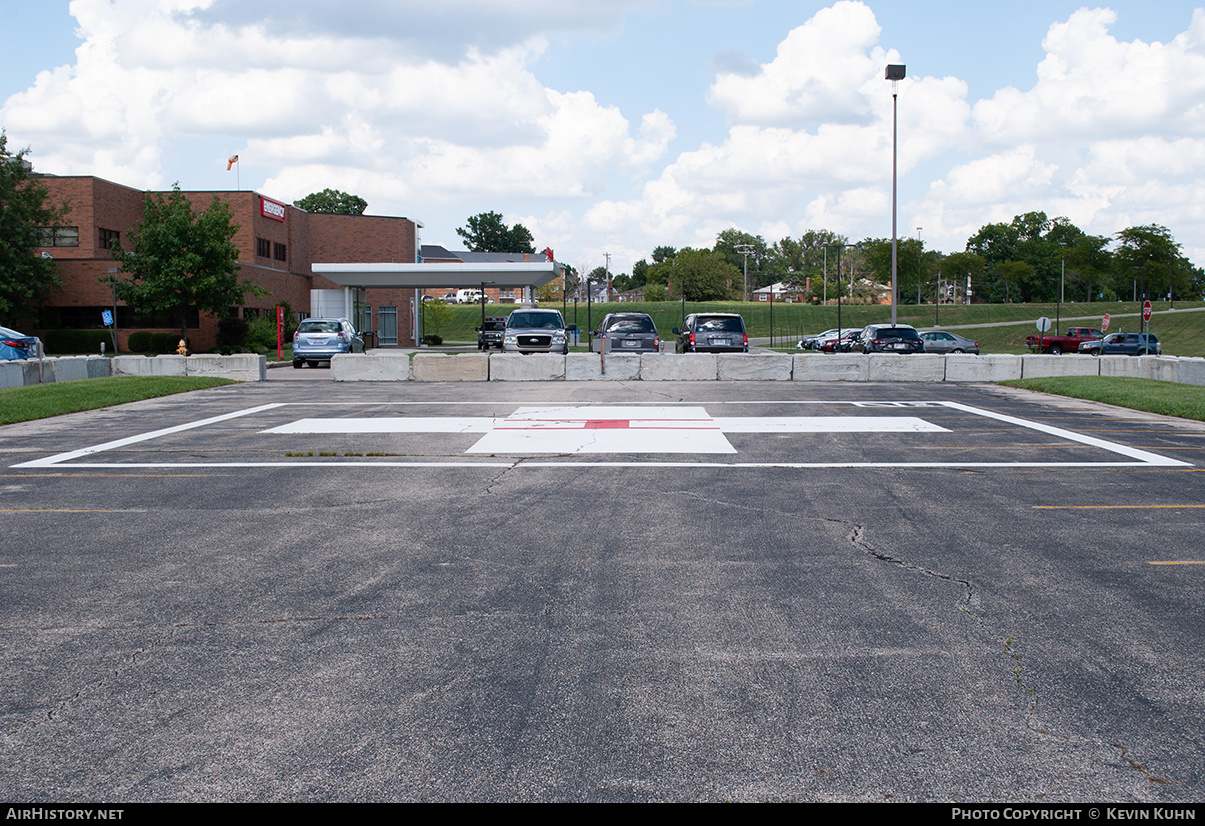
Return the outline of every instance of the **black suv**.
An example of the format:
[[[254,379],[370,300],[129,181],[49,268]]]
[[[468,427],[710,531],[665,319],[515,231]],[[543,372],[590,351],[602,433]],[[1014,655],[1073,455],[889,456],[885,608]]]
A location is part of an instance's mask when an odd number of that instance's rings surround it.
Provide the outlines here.
[[[908,325],[869,325],[861,331],[858,346],[864,353],[884,352],[899,353],[923,353],[925,344],[914,328]]]
[[[503,336],[507,320],[505,316],[486,316],[483,327],[477,327],[477,345],[479,350],[487,351],[493,348],[503,350]]]
[[[748,337],[742,316],[738,314],[700,314],[687,315],[682,330],[674,329],[674,333],[678,335],[676,350],[679,353],[702,352],[721,353],[748,352]]]

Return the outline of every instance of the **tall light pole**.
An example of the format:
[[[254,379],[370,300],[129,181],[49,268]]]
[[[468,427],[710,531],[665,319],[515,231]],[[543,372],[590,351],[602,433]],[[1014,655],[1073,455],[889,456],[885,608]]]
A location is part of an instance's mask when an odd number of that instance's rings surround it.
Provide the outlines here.
[[[897,136],[898,132],[897,115],[897,91],[898,81],[904,79],[906,72],[906,66],[898,63],[886,66],[885,79],[892,81],[893,115],[892,173],[892,266],[891,277],[892,301],[891,322],[893,326],[897,323],[898,285],[897,275],[898,259],[897,216]]]
[[[921,304],[921,292],[923,252],[923,243],[921,240],[921,235],[922,227],[916,227],[917,238],[921,251],[918,255],[918,268],[917,277],[918,281],[917,302],[918,310]]]
[[[749,288],[747,265],[748,256],[755,251],[754,245],[741,244],[734,247],[735,251],[743,256],[744,260],[744,300],[748,301],[752,300]]]
[[[829,247],[835,247],[837,251],[837,262],[836,260],[837,274],[836,278],[837,284],[837,321],[838,325],[837,340],[834,346],[835,353],[841,342],[841,283],[840,262],[841,250],[848,246],[858,246],[841,243],[831,243],[823,245],[826,249]]]

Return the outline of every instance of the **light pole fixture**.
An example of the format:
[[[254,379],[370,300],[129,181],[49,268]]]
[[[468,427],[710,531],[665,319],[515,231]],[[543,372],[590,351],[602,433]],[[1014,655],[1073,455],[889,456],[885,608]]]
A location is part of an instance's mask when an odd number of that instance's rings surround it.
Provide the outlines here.
[[[744,260],[744,297],[746,301],[751,301],[751,294],[749,288],[747,265],[748,256],[755,251],[754,245],[745,244],[741,244],[734,247],[735,251],[743,256]]]
[[[923,267],[923,243],[921,240],[922,227],[916,227],[917,239],[921,252],[918,253],[917,290],[917,302],[918,310],[921,303],[921,287]]]
[[[485,289],[486,285],[493,284],[496,282],[492,281],[483,281],[481,283],[480,297],[481,305],[481,330],[484,331],[485,327],[485,303],[486,305]]]
[[[837,274],[836,278],[837,284],[837,323],[838,323],[836,344],[834,346],[834,353],[837,352],[837,348],[840,344],[841,340],[841,281],[840,264],[841,250],[848,246],[857,247],[857,244],[831,243],[823,245],[826,251],[828,247],[834,247],[837,251],[837,262],[836,260]]]
[[[891,64],[886,67],[885,79],[892,81],[893,115],[892,169],[892,257],[891,280],[892,298],[891,321],[893,327],[897,321],[898,287],[897,272],[898,262],[897,215],[897,142],[898,128],[897,117],[898,81],[904,79],[906,74],[906,67],[902,64]]]

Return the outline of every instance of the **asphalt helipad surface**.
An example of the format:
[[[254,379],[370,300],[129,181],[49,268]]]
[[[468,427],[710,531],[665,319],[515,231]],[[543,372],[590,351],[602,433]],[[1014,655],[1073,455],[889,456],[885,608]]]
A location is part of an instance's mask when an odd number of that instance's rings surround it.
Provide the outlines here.
[[[0,795],[7,800],[686,800],[873,799],[1198,801],[1205,790],[1205,681],[1198,663],[1205,642],[1202,467],[1205,427],[1086,404],[976,386],[749,383],[346,384],[273,380],[0,428],[3,722]]]

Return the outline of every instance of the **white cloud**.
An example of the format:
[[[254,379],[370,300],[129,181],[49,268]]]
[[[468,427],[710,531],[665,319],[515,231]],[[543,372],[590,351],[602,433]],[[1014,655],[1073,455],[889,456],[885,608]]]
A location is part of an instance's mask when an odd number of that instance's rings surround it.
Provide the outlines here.
[[[674,125],[662,111],[645,112],[635,130],[617,107],[601,105],[590,92],[550,90],[537,80],[531,68],[548,47],[544,39],[530,34],[481,38],[492,47],[485,52],[466,39],[456,55],[432,59],[409,49],[410,27],[397,37],[368,18],[327,27],[336,8],[328,3],[290,3],[291,24],[280,27],[254,3],[234,7],[217,0],[76,0],[71,4],[83,39],[75,65],[41,73],[31,88],[8,99],[1,114],[7,127],[38,147],[37,164],[46,171],[96,174],[139,186],[160,186],[185,174],[162,167],[165,144],[184,139],[223,139],[251,165],[277,170],[268,183],[288,188],[281,196],[296,197],[293,186],[331,186],[330,178],[368,181],[375,190],[388,180],[392,194],[381,205],[399,209],[401,194],[432,190],[443,197],[471,192],[522,197],[588,197],[603,188],[611,168],[639,170],[661,158],[674,134]],[[460,23],[461,35],[490,19],[535,20],[544,14],[548,28],[612,27],[633,3],[620,3],[603,10],[586,3],[457,0],[438,4],[364,3],[350,17],[358,19],[370,5],[387,18],[400,12]]]

